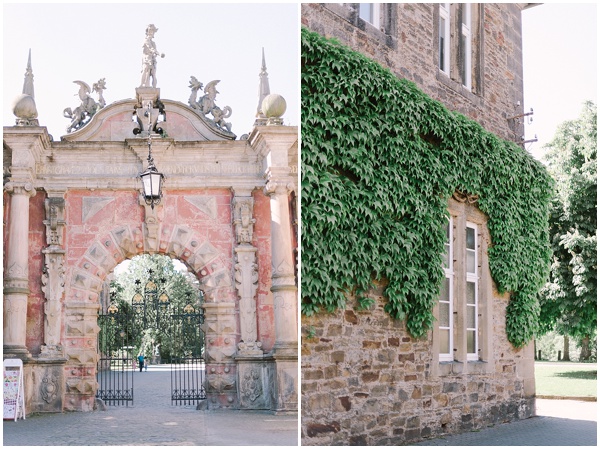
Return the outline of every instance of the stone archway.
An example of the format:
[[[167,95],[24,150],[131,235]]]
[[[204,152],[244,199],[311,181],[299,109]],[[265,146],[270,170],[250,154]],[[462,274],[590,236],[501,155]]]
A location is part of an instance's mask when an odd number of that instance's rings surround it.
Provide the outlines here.
[[[185,224],[161,223],[158,219],[162,210],[151,211],[148,207],[149,217],[142,223],[133,222],[114,226],[97,236],[89,233],[99,226],[90,226],[83,231],[76,227],[70,230],[71,238],[86,241],[88,236],[93,238],[85,252],[65,268],[65,353],[67,360],[65,367],[66,376],[65,407],[71,410],[87,410],[93,407],[93,394],[95,390],[96,339],[99,328],[96,323],[100,292],[105,278],[123,260],[145,253],[163,254],[182,261],[198,279],[205,294],[206,319],[205,324],[207,364],[208,397],[223,406],[233,406],[237,405],[236,374],[234,357],[240,333],[237,318],[239,311],[235,301],[236,293],[232,280],[232,256],[227,257],[218,244],[214,244],[205,236]],[[90,216],[94,213],[102,215],[97,206],[101,204],[117,210],[128,205],[129,197],[116,195],[109,197],[83,196],[81,212],[83,218],[94,223],[102,223],[102,216],[94,222]],[[230,215],[226,214],[211,227],[228,239],[230,249],[233,241]],[[216,195],[186,196],[188,203],[207,204],[216,203]],[[212,217],[218,217],[216,208],[200,207]],[[78,211],[78,197],[74,194],[71,200],[76,204],[72,207]],[[156,252],[148,251],[149,247],[159,248]],[[228,192],[219,193],[231,196]]]

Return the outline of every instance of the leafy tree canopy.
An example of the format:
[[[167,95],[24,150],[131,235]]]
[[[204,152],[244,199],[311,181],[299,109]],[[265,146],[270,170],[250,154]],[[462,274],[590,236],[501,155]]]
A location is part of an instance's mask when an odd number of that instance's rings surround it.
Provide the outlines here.
[[[550,237],[553,253],[550,278],[540,294],[541,314],[540,319],[542,332],[557,329],[562,335],[570,335],[579,339],[589,338],[595,333],[597,316],[597,110],[594,102],[586,102],[579,117],[560,125],[553,139],[546,147],[548,151],[546,159],[551,173],[556,181],[556,187],[552,203],[550,226]]]

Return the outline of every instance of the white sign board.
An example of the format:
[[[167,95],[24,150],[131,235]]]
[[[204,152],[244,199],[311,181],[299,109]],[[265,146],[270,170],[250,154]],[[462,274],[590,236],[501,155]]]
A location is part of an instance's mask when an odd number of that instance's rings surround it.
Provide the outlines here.
[[[3,420],[16,420],[20,417],[25,419],[24,389],[23,388],[23,364],[21,359],[5,359],[4,364],[3,378],[4,380],[3,394],[4,400],[4,407]]]

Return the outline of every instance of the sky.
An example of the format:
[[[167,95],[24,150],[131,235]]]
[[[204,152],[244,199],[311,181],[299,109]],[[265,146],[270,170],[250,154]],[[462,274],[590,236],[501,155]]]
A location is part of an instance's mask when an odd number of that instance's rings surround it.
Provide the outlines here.
[[[259,76],[264,48],[271,93],[282,94],[288,105],[283,124],[299,126],[299,6],[293,3],[263,3],[259,4],[157,3],[148,1],[136,3],[41,3],[3,3],[3,126],[13,126],[16,120],[12,112],[13,101],[22,91],[29,49],[31,53],[35,93],[39,124],[46,127],[56,141],[64,134],[71,120],[62,116],[65,108],[75,109],[80,103],[76,81],[81,80],[91,86],[103,77],[107,87],[103,94],[107,104],[135,97],[135,88],[141,84],[142,45],[147,25],[154,24],[158,29],[154,38],[157,50],[166,56],[157,63],[157,80],[161,98],[187,103],[191,92],[189,85],[190,77],[194,76],[205,85],[212,80],[219,80],[216,104],[220,107],[231,106],[232,132],[238,136],[251,132],[258,104]]]
[[[105,77],[107,88],[103,95],[108,103],[135,97],[135,89],[141,82],[141,48],[147,24],[153,23],[159,28],[154,40],[159,51],[167,55],[158,61],[157,78],[162,98],[187,103],[190,94],[189,79],[193,75],[205,84],[212,80],[219,79],[217,105],[232,107],[232,131],[239,136],[251,130],[258,101],[258,85],[262,50],[264,46],[271,91],[283,95],[287,102],[286,124],[299,126],[299,70],[298,53],[299,7],[294,3],[231,4],[181,3],[167,5],[148,1],[139,3],[65,4],[5,3],[3,7],[3,126],[13,126],[12,101],[21,93],[28,52],[31,47],[36,101],[40,121],[58,141],[71,121],[62,115],[65,108],[79,106],[77,79],[90,85]],[[551,140],[558,125],[564,121],[577,118],[585,100],[597,101],[597,7],[595,3],[574,4],[544,3],[523,11],[523,36],[525,111],[534,110],[533,122],[525,126],[525,139],[539,138],[537,142],[525,146],[538,159],[544,154],[543,146]]]
[[[524,79],[524,107],[527,112],[533,107],[533,122],[525,127],[526,139],[534,139],[536,134],[539,141],[525,146],[538,159],[542,158],[545,152],[543,146],[551,141],[559,125],[565,121],[578,118],[585,100],[593,100],[597,105],[597,3],[578,4],[570,3],[545,3],[522,11]]]

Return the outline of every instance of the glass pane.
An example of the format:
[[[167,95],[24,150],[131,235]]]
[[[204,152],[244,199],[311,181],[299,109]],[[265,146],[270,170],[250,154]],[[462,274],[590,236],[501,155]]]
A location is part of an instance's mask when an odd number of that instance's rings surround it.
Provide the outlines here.
[[[470,8],[470,5],[468,4],[463,4],[461,10],[462,8],[462,22],[460,23],[464,24],[468,26],[470,25],[468,22],[468,8]]]
[[[476,284],[473,282],[467,282],[466,288],[466,292],[467,304],[476,304]]]
[[[449,303],[445,303],[441,302],[439,304],[439,326],[444,327],[448,327],[449,325]]]
[[[359,17],[368,22],[371,23],[373,22],[372,13],[372,4],[368,3],[360,3],[359,6]]]
[[[447,245],[445,245],[445,251],[443,256],[444,268],[450,268],[449,255],[449,246]]]
[[[449,354],[450,352],[450,345],[449,330],[441,330],[439,331],[440,341],[440,345],[439,350],[440,354]]]
[[[440,296],[440,301],[449,301],[449,279],[445,278],[442,283],[441,291]]]
[[[475,322],[475,307],[473,306],[468,306],[467,309],[467,328],[471,328],[473,329],[476,327]]]
[[[467,331],[467,353],[472,354],[476,352],[475,349],[475,332],[474,330],[472,331]]]
[[[476,272],[475,261],[475,253],[476,252],[467,250],[467,255],[466,253],[467,259],[466,263],[467,267],[467,272],[471,273],[475,273]]]
[[[470,249],[474,250],[475,248],[475,229],[467,226],[466,231],[466,244],[468,249]]]

